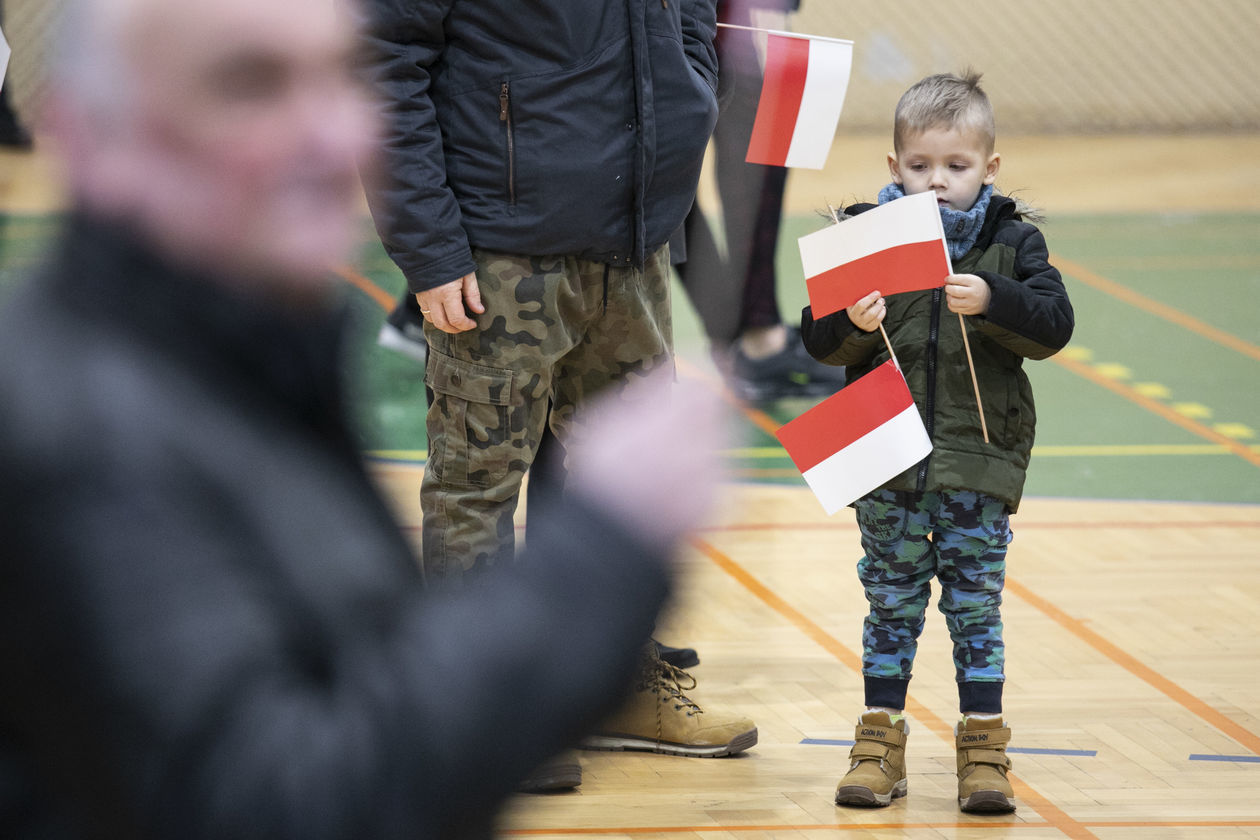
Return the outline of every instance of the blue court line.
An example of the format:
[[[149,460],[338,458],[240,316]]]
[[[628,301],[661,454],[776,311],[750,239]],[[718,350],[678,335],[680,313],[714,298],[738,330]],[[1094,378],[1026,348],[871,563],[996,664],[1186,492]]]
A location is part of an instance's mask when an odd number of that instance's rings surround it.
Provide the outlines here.
[[[1018,754],[1086,757],[1095,757],[1098,753],[1094,750],[1079,750],[1032,748],[1013,748],[1007,748],[1007,753]],[[856,742],[848,740],[807,738],[800,741],[804,745],[851,746]],[[1260,761],[1257,757],[1255,761]]]
[[[1227,755],[1191,754],[1188,760],[1195,761],[1240,762],[1241,763],[1260,763],[1260,756],[1250,755],[1231,756]]]
[[[1085,757],[1096,757],[1097,750],[1091,750],[1052,749],[1044,748],[1027,748],[1011,747],[1006,750],[1007,753],[1018,754],[1060,756]]]

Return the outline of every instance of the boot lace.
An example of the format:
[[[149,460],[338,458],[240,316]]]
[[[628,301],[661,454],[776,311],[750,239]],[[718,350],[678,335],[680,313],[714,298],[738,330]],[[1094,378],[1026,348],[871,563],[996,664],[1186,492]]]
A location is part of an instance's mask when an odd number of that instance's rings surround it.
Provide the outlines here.
[[[654,689],[665,695],[661,698],[663,703],[673,702],[676,711],[686,710],[687,715],[703,714],[703,709],[683,692],[695,689],[697,682],[694,676],[660,659],[658,665]]]

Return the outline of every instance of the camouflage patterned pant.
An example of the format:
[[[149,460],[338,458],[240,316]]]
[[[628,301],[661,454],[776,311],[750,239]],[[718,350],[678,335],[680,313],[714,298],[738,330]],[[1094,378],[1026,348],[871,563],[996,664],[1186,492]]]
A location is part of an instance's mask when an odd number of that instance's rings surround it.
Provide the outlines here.
[[[524,476],[532,464],[549,417],[553,431],[562,441],[592,396],[673,362],[668,249],[662,246],[641,270],[561,257],[529,257],[474,251],[479,288],[486,312],[476,317],[478,327],[465,333],[447,334],[425,325],[429,348],[425,379],[433,394],[427,417],[429,458],[420,493],[423,516],[423,566],[427,580],[449,582],[511,560],[515,551],[514,516]]]
[[[941,583],[939,606],[952,636],[957,682],[1001,682],[1004,678],[1004,650],[1000,609],[1005,570],[1006,548],[1012,538],[1006,506],[999,500],[970,491],[913,494],[883,490],[859,500],[855,505],[865,555],[858,563],[858,573],[871,607],[863,629],[863,674],[869,677],[908,681],[923,625],[934,576]]]

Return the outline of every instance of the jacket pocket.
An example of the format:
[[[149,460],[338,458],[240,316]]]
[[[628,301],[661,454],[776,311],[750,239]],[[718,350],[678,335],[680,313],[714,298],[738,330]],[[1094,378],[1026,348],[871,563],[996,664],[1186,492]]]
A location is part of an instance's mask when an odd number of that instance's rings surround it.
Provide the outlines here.
[[[484,488],[495,485],[505,477],[512,453],[509,417],[513,374],[511,370],[493,368],[453,358],[430,348],[425,378],[435,397],[430,410],[430,432],[428,468],[433,470],[443,486]]]
[[[499,99],[500,106],[499,119],[504,128],[507,171],[507,190],[509,207],[514,211],[516,204],[516,161],[514,128],[513,124],[509,82],[505,80],[501,84]]]

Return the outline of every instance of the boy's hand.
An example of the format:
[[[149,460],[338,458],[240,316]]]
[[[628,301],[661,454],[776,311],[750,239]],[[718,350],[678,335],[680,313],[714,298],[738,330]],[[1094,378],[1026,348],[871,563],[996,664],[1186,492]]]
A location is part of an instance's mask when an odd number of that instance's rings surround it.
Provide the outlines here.
[[[969,274],[957,274],[947,276],[945,288],[947,304],[950,311],[964,315],[982,315],[987,311],[991,297],[991,291],[987,283],[977,275]]]
[[[865,332],[875,332],[886,315],[887,309],[886,304],[879,291],[875,291],[860,300],[845,310],[852,324]]]

